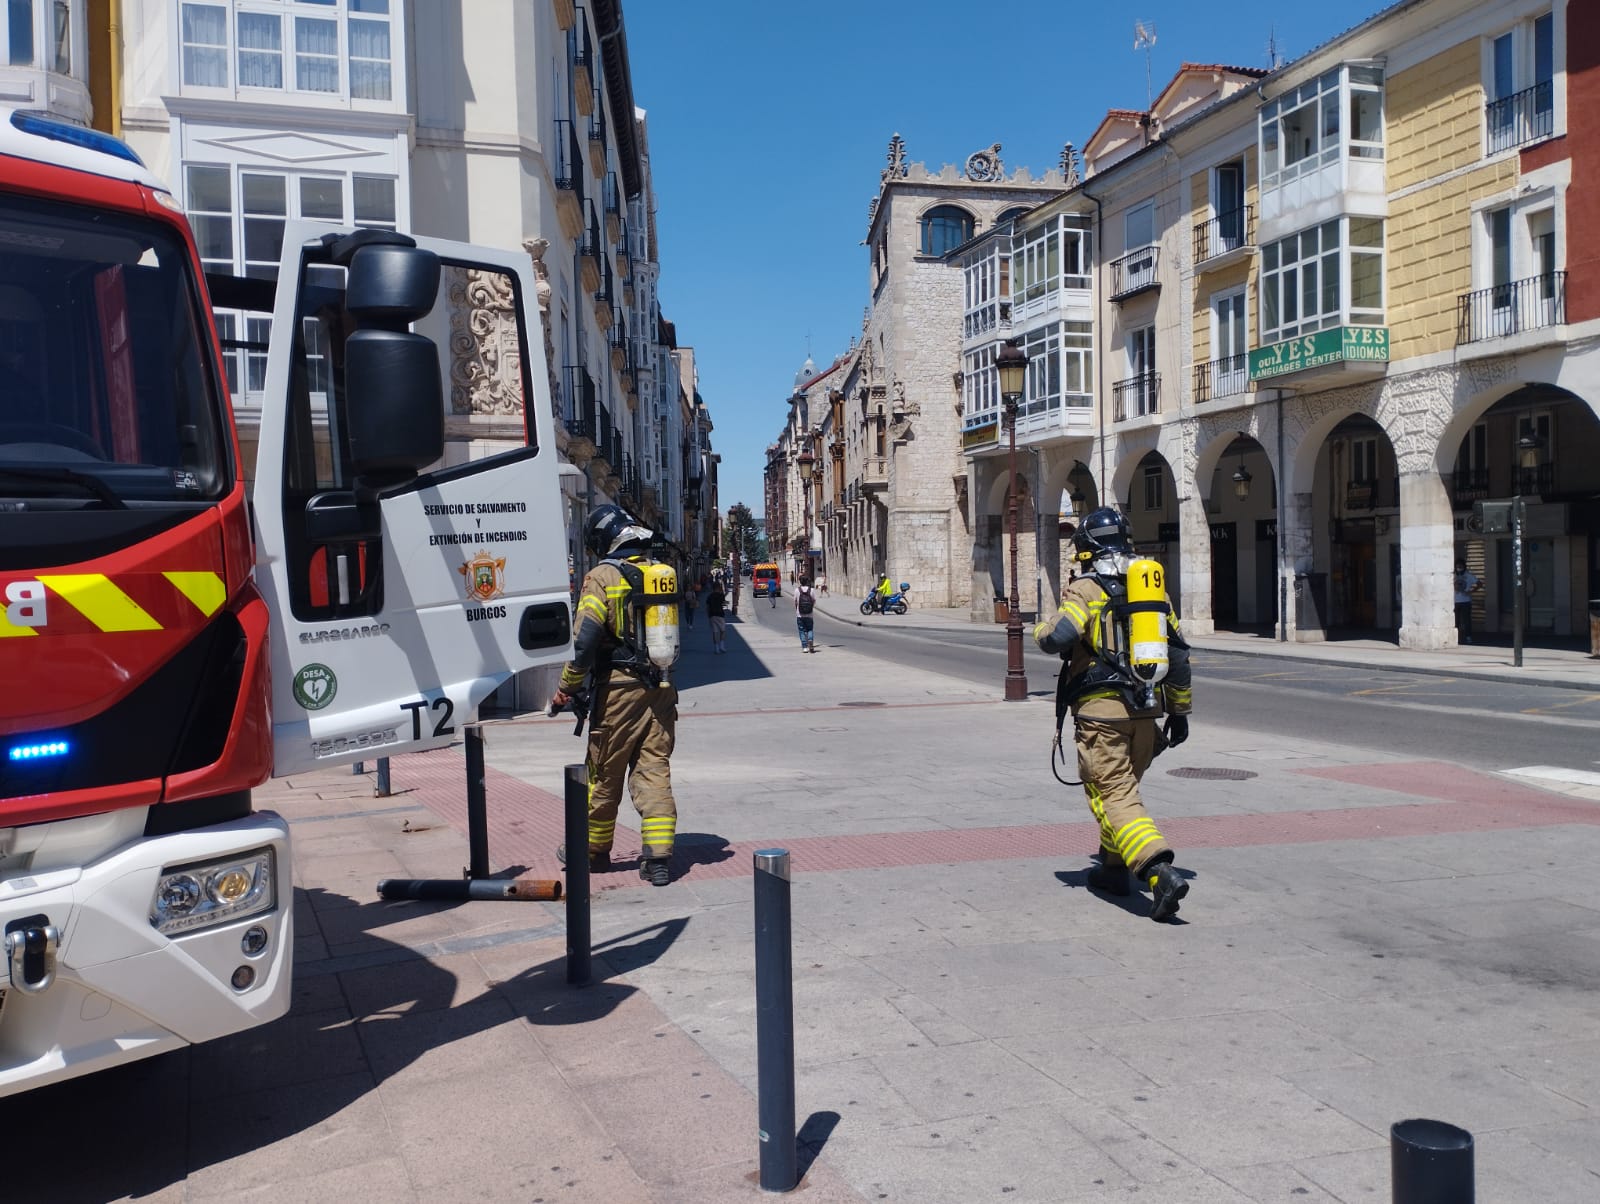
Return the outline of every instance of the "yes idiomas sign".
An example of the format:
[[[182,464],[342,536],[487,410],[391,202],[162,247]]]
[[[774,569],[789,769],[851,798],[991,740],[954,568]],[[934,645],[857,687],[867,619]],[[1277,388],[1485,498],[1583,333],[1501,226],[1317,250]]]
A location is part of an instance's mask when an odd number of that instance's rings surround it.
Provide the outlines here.
[[[1334,364],[1356,362],[1386,362],[1389,358],[1389,333],[1387,328],[1343,326],[1266,346],[1250,352],[1250,377],[1252,381],[1276,377]]]

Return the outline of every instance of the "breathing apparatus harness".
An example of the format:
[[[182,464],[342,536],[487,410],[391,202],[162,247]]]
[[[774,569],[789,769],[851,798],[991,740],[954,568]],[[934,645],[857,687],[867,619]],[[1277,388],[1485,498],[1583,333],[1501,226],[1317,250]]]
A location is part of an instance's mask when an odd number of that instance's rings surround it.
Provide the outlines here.
[[[1051,766],[1053,776],[1066,786],[1082,786],[1084,782],[1065,778],[1057,767],[1066,764],[1063,740],[1064,723],[1074,704],[1091,692],[1115,692],[1131,710],[1149,710],[1156,705],[1156,685],[1165,677],[1168,666],[1168,643],[1189,647],[1168,623],[1172,608],[1166,597],[1159,564],[1149,560],[1133,560],[1124,575],[1096,572],[1087,575],[1107,595],[1102,609],[1091,615],[1090,628],[1084,632],[1094,659],[1075,676],[1068,677],[1071,649],[1063,654],[1063,667],[1058,676],[1055,703],[1056,727],[1052,743]],[[1157,755],[1167,747],[1158,728]]]
[[[653,688],[662,685],[679,654],[678,606],[682,599],[672,566],[652,561],[638,563],[618,557],[600,561],[617,569],[629,588],[620,643],[606,655],[609,668],[620,669]]]

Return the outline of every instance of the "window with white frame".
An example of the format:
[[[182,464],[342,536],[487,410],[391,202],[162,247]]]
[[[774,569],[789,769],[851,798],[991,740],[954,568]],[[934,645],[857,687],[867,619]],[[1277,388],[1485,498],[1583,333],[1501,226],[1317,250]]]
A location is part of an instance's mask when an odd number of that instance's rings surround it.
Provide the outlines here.
[[[965,298],[964,337],[972,338],[996,327],[999,320],[1000,268],[1001,256],[991,247],[989,251],[968,262],[964,269],[964,292]]]
[[[1248,383],[1246,289],[1242,286],[1212,296],[1210,310],[1211,332],[1211,363],[1206,398],[1232,395],[1244,392]]]
[[[1157,413],[1159,408],[1156,368],[1155,326],[1151,325],[1131,331],[1127,341],[1127,357],[1129,376],[1123,387],[1122,414],[1129,417]]]
[[[1067,408],[1078,409],[1093,408],[1093,327],[1090,321],[1067,321],[1062,323],[1062,358],[1061,381],[1063,403]]]
[[[1383,109],[1383,69],[1367,62],[1339,66],[1264,105],[1259,116],[1259,143],[1262,190],[1272,190],[1307,173],[1337,163],[1342,156],[1370,159],[1384,158]]]
[[[1333,219],[1263,246],[1261,266],[1261,345],[1265,345],[1339,325],[1382,325],[1384,320],[1384,255],[1382,219],[1353,216]]]
[[[394,98],[393,0],[228,0],[208,3],[197,0],[179,0],[180,75],[184,88],[272,90],[292,95],[335,97],[364,102],[388,102]]]
[[[86,31],[85,0],[0,0],[4,15],[0,25],[0,65],[41,69],[63,75],[71,75],[75,58],[74,47]]]
[[[967,353],[963,358],[963,428],[968,430],[996,421],[998,406],[998,388],[997,373],[993,365],[996,348],[992,345]]]
[[[1375,437],[1352,438],[1349,443],[1350,483],[1359,486],[1365,486],[1375,484],[1378,478],[1378,454],[1377,441]]]
[[[396,229],[396,180],[390,177],[344,173],[292,174],[218,164],[184,164],[186,206],[205,270],[259,277],[275,276],[280,261],[285,223],[292,218],[388,229]],[[218,331],[225,348],[225,365],[232,394],[243,401],[257,401],[265,383],[266,350],[270,321],[218,310]],[[314,347],[308,349],[308,366],[316,374],[326,362]]]
[[[1519,331],[1564,323],[1564,275],[1560,269],[1554,196],[1547,192],[1483,210],[1478,216],[1473,261],[1474,293],[1468,300],[1471,339],[1511,334]]]
[[[1553,84],[1555,60],[1554,23],[1550,11],[1522,22],[1489,39],[1485,54],[1486,129],[1486,151],[1492,154],[1546,138],[1554,134],[1554,99]]]

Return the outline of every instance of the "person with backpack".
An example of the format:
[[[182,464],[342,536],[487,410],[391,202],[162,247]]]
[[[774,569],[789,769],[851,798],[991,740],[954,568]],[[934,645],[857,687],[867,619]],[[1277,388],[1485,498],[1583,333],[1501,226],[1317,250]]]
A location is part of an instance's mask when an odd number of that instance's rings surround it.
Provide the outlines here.
[[[802,653],[812,653],[816,651],[814,643],[814,621],[813,612],[815,608],[816,596],[808,577],[799,578],[799,584],[795,591],[796,619]]]

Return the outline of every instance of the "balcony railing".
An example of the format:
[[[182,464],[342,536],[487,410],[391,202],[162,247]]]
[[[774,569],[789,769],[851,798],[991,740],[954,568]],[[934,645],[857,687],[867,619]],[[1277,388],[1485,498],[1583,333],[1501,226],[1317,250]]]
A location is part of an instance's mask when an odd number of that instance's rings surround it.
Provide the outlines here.
[[[1245,205],[1220,214],[1206,222],[1197,223],[1193,228],[1195,264],[1199,264],[1230,252],[1254,245],[1254,219],[1253,206]]]
[[[584,195],[581,149],[573,120],[557,118],[556,126],[554,176],[557,189],[574,191],[581,199]]]
[[[1159,286],[1157,271],[1159,254],[1159,247],[1153,244],[1128,253],[1111,262],[1112,280],[1111,300],[1120,300]]]
[[[583,366],[567,366],[564,371],[564,404],[563,420],[571,438],[594,441],[598,432],[596,393],[593,380]]]
[[[1458,345],[1471,343],[1565,323],[1565,272],[1552,272],[1544,275],[1499,285],[1461,295],[1458,299]]]
[[[1220,397],[1237,395],[1246,392],[1249,386],[1248,355],[1241,354],[1194,365],[1194,401],[1199,404]]]
[[[1160,396],[1160,373],[1148,372],[1113,383],[1113,421],[1122,421],[1127,418],[1158,413]]]
[[[597,96],[595,100],[593,110],[589,117],[588,130],[589,141],[599,143],[603,154],[607,136],[607,124],[604,106]]]
[[[1553,133],[1553,82],[1546,80],[1509,96],[1488,102],[1486,106],[1487,141],[1489,153],[1495,153],[1551,137]]]
[[[1555,486],[1554,463],[1543,463],[1530,468],[1518,468],[1513,471],[1513,482],[1516,493],[1526,496],[1531,495],[1541,496],[1554,492]]]
[[[1485,499],[1489,497],[1489,471],[1485,468],[1464,468],[1453,470],[1450,480],[1450,489],[1453,505],[1459,507],[1466,503]]]

